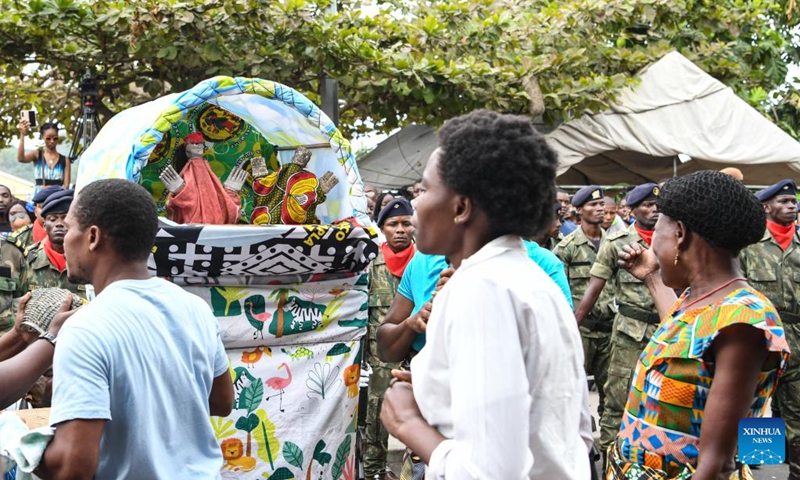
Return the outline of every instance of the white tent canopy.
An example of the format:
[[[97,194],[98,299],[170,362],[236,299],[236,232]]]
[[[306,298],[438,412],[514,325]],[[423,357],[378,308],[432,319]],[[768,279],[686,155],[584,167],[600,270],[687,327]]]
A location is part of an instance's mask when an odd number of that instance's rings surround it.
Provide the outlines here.
[[[705,169],[720,169],[731,166],[739,168],[744,174],[745,183],[752,185],[768,185],[784,178],[800,178],[800,144],[737,96],[732,90],[703,71],[679,53],[672,52],[639,73],[641,84],[621,93],[616,104],[603,113],[585,116],[561,125],[547,136],[550,144],[558,153],[560,165],[558,182],[562,184],[615,184],[621,182],[635,184],[673,176],[673,166],[677,165],[678,175]],[[678,154],[687,155],[693,159],[686,163],[674,162]]]
[[[420,180],[428,159],[438,145],[434,128],[422,125],[410,125],[393,134],[358,161],[359,171],[365,184],[371,184],[381,189],[393,189],[412,184]]]
[[[558,183],[562,185],[612,185],[623,182],[637,184],[672,177],[674,165],[679,175],[705,169],[740,168],[748,185],[768,185],[784,178],[800,179],[800,144],[737,96],[732,90],[703,71],[679,53],[673,52],[639,72],[640,84],[621,93],[616,104],[603,113],[588,115],[561,125],[546,136],[559,157]],[[381,188],[395,188],[413,183],[420,178],[430,155],[437,145],[434,128],[412,124],[389,137],[357,163],[365,183],[371,183]],[[685,163],[676,161],[678,154],[687,155],[693,159]]]

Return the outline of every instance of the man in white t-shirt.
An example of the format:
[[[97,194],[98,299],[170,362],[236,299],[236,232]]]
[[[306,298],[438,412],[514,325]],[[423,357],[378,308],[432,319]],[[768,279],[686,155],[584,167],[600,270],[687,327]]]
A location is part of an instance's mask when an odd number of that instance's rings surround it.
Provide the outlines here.
[[[36,473],[45,478],[157,479],[218,479],[223,460],[208,416],[225,416],[231,412],[234,395],[225,352],[219,336],[218,325],[208,306],[199,298],[162,279],[151,277],[146,265],[158,227],[156,206],[151,195],[142,187],[124,180],[100,180],[86,186],[72,205],[66,219],[68,230],[64,242],[70,281],[93,284],[98,297],[74,314],[59,332],[54,359],[54,390],[50,424],[57,429]]]

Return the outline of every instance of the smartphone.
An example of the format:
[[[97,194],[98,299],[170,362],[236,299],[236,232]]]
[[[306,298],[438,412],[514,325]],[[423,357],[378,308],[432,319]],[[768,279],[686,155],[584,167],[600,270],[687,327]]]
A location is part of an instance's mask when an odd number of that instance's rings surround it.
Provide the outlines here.
[[[29,123],[31,128],[36,127],[36,112],[32,110],[23,110],[20,115],[22,120],[23,119],[28,120]]]

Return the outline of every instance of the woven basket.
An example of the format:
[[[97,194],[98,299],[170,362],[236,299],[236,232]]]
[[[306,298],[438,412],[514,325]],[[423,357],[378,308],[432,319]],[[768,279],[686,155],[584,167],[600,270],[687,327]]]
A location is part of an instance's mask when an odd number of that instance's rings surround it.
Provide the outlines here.
[[[25,307],[23,314],[23,320],[20,326],[21,331],[33,334],[37,333],[41,334],[46,332],[53,318],[70,292],[68,290],[59,288],[44,288],[31,291],[32,295]],[[85,303],[83,299],[77,295],[73,293],[72,309],[76,308]]]

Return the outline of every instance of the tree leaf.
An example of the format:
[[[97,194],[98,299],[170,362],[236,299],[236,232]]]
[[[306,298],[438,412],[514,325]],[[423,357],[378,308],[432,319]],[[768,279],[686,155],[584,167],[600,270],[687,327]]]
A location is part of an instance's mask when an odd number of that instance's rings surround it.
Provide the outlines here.
[[[251,415],[241,417],[237,420],[236,424],[236,428],[243,431],[247,432],[251,432],[259,425],[260,421],[258,417],[254,414],[249,414]]]
[[[268,478],[268,480],[291,480],[295,478],[293,473],[287,467],[281,467],[276,470]]]
[[[263,382],[260,378],[256,378],[251,384],[246,387],[244,387],[240,393],[238,400],[237,408],[246,410],[251,413],[259,406],[262,401],[264,392],[263,386]]]
[[[303,469],[304,457],[302,450],[299,446],[289,441],[285,441],[283,447],[283,456],[286,461],[290,464],[300,469]]]
[[[258,444],[258,448],[257,455],[262,461],[269,462],[271,468],[274,469],[274,462],[280,453],[280,441],[275,437],[276,429],[275,424],[268,419],[267,412],[263,409],[257,409],[256,414],[260,420],[260,426],[254,431],[253,436]]]
[[[338,480],[342,473],[349,455],[350,455],[351,439],[350,435],[346,435],[344,439],[338,448],[336,454],[336,458],[332,466],[332,480]]]
[[[313,458],[315,460],[323,466],[330,462],[332,458],[330,454],[324,451],[326,445],[324,440],[319,440],[315,448]]]

